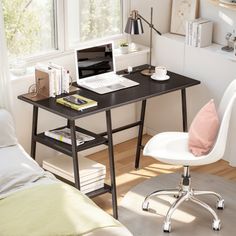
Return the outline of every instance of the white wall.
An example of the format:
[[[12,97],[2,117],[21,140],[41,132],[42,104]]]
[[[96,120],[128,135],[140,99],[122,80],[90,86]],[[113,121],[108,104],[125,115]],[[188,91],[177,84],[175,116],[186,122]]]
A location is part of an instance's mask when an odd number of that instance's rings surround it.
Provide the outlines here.
[[[34,83],[34,75],[29,75],[22,78],[12,80],[12,88],[14,96],[13,98],[14,116],[16,127],[17,136],[20,143],[21,143],[28,153],[30,152],[31,140],[32,112],[33,106],[20,100],[16,97],[27,92],[29,86]],[[111,113],[112,114],[113,128],[128,124],[136,121],[136,104],[132,104],[119,108],[113,109]],[[41,109],[39,109],[39,118],[38,131],[40,132],[59,127],[66,124],[66,120],[58,116]],[[94,115],[75,121],[77,125],[95,132],[101,132],[106,131],[105,112]],[[125,69],[128,65],[133,66],[147,63],[147,54],[146,52],[137,56],[135,53],[129,55],[125,58],[121,56],[116,58],[116,66],[117,70]],[[69,55],[57,58],[51,61],[64,66],[70,71],[73,78],[75,78],[75,67],[73,54],[69,54]],[[114,136],[114,143],[120,143],[137,136],[137,128],[133,128],[128,130],[117,133]],[[55,155],[55,151],[43,145],[37,144],[37,159],[40,164],[42,159],[48,156]],[[99,146],[99,147],[85,151],[84,154],[91,153],[106,147],[104,146]]]
[[[236,32],[236,11],[221,7],[218,6],[213,4],[210,1],[202,0],[200,2],[200,16],[204,18],[212,20],[214,22],[213,41],[213,42],[224,45],[226,44],[225,36],[227,32],[231,32],[232,33],[234,29]]]
[[[144,0],[146,1],[140,0],[131,0],[131,10],[138,10],[140,15],[141,15],[147,20],[150,22],[150,19],[151,7],[153,7],[153,23],[156,29],[163,33],[164,33],[168,32],[170,27],[171,5],[172,0],[164,0],[166,1],[160,0]],[[144,35],[140,35],[132,36],[132,39],[136,42],[149,46],[149,29],[148,25],[144,22],[143,23],[144,31]]]
[[[226,44],[225,36],[227,32],[233,32],[234,29],[236,33],[236,11],[221,7],[207,0],[199,0],[199,16],[208,19],[212,20],[214,23],[213,42],[224,45]],[[155,27],[161,31],[159,32],[165,33],[169,32],[170,28],[171,11],[171,7],[172,1],[170,0],[145,0],[147,1],[139,0],[131,0],[131,9],[137,9],[141,15],[145,17],[148,20],[150,20],[150,7],[152,6],[154,10],[154,17],[153,22]],[[132,37],[135,42],[143,43],[145,45],[149,45],[149,29],[146,23],[143,23],[144,29],[145,31],[143,35],[133,36]]]

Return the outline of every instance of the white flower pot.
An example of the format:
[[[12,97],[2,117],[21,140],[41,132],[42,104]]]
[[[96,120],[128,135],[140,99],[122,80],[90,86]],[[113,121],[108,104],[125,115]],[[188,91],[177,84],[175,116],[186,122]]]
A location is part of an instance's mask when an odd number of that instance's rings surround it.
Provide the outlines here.
[[[122,46],[124,47],[120,47],[120,50],[121,54],[127,54],[129,50],[129,47],[127,46]]]

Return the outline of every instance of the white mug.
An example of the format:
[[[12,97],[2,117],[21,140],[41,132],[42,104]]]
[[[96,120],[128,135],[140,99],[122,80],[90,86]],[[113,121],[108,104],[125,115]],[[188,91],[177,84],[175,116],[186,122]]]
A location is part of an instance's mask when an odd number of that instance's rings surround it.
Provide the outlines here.
[[[155,77],[165,77],[167,73],[167,69],[163,66],[158,66],[156,67],[155,68]]]

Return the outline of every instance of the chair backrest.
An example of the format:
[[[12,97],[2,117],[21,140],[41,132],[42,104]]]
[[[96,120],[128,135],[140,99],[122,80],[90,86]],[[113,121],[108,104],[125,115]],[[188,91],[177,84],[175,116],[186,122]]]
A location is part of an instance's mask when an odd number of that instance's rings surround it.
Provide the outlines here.
[[[230,119],[234,102],[236,98],[236,80],[233,80],[227,88],[221,100],[219,107],[218,112],[221,122],[220,127],[216,141],[213,148],[210,153],[205,156],[206,158],[205,159],[206,163],[204,164],[211,163],[220,159],[221,159],[224,154],[226,145],[229,127]]]

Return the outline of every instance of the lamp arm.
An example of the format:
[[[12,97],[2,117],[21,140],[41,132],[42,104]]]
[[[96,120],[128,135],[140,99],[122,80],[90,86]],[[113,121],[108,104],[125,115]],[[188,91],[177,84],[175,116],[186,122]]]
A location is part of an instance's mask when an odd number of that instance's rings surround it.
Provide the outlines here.
[[[160,35],[162,35],[154,26],[154,25],[148,22],[144,17],[139,14],[138,15],[142,20],[148,24],[150,28],[154,29],[156,32],[157,33]]]

